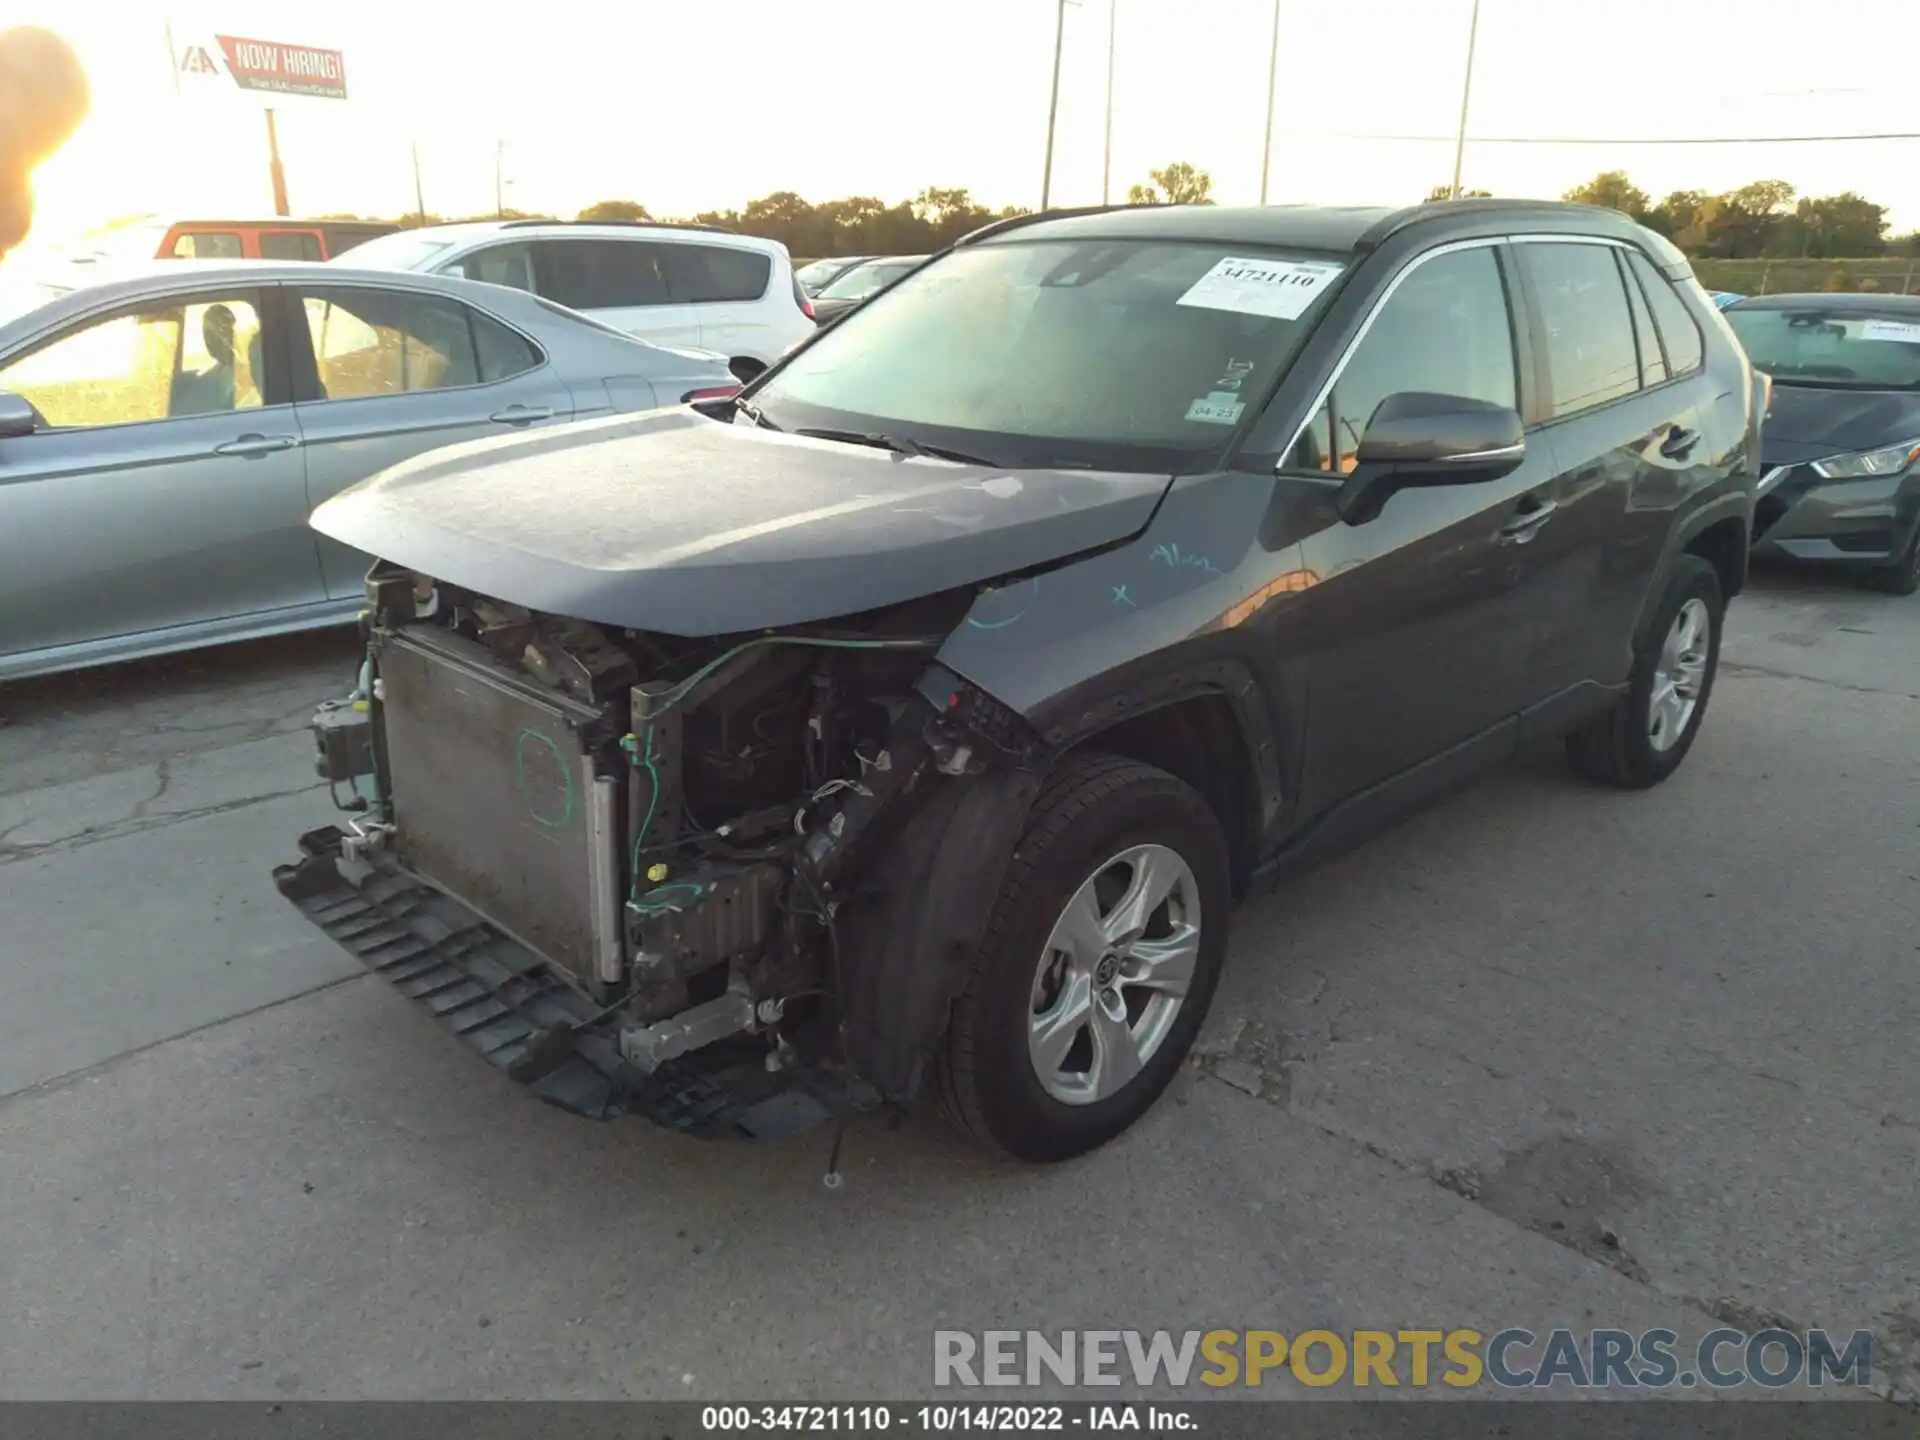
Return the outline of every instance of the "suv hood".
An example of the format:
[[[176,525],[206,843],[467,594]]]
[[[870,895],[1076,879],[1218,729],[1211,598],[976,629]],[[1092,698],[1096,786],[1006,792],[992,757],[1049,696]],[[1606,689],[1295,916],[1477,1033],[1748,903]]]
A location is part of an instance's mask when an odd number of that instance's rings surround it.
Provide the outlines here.
[[[317,508],[311,525],[337,541],[445,582],[537,610],[618,626],[689,636],[722,634],[845,616],[980,582],[1125,540],[1145,529],[1171,477],[1081,470],[1000,471],[723,423],[678,409],[585,422],[436,450],[365,480]]]

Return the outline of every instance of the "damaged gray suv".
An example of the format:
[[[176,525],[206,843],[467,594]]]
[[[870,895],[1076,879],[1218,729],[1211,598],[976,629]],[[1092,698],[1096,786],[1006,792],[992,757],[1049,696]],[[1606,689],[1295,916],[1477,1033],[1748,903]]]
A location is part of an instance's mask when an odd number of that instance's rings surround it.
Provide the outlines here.
[[[1674,771],[1699,733],[1717,667],[1723,609],[1745,582],[1764,388],[1676,250],[1613,212],[1563,205],[1465,201],[1400,210],[1130,208],[1033,216],[983,229],[794,351],[734,398],[466,445],[415,458],[321,506],[314,528],[372,555],[361,685],[315,718],[320,767],[350,819],[307,836],[276,882],[309,917],[493,1064],[546,1100],[591,1117],[638,1113],[693,1134],[779,1135],[835,1115],[938,1097],[962,1129],[1015,1157],[1054,1161],[1108,1141],[1149,1109],[1190,1049],[1220,975],[1232,905],[1262,884],[1549,735],[1592,780],[1646,788]]]

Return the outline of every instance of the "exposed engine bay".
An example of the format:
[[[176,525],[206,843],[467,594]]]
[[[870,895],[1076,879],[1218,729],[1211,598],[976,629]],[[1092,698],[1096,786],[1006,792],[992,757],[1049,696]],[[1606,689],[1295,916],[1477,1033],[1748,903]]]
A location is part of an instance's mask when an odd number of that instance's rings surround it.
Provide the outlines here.
[[[315,717],[320,772],[351,821],[302,840],[310,860],[275,873],[282,889],[390,979],[419,979],[413,997],[517,1079],[530,1082],[588,1054],[611,1084],[612,1100],[546,1097],[588,1112],[620,1107],[620,1090],[674,1090],[676,1106],[719,1071],[756,1077],[750,1101],[794,1087],[868,1103],[901,1096],[899,1076],[869,1086],[847,1044],[848,964],[870,974],[884,945],[869,924],[864,957],[850,957],[841,911],[874,891],[881,855],[934,790],[1035,768],[1041,746],[1020,717],[945,671],[932,657],[977,596],[972,586],[829,624],[696,641],[537,613],[383,564],[368,576],[367,659],[356,693]],[[486,930],[420,919],[441,901],[377,888],[414,879],[484,919]],[[492,931],[544,962],[545,976],[506,956]]]

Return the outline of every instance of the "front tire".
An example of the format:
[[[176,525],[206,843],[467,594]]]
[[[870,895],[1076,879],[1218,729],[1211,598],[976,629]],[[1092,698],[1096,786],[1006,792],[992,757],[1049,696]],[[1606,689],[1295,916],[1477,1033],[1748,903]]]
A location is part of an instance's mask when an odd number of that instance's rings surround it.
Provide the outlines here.
[[[1082,1154],[1119,1135],[1153,1105],[1189,1051],[1209,1006],[1224,958],[1230,893],[1228,850],[1219,822],[1198,792],[1164,771],[1120,757],[1089,752],[1069,757],[1043,790],[1018,845],[986,935],[953,1014],[940,1065],[942,1109],[967,1136],[1023,1161],[1056,1161]]]
[[[1642,643],[1637,649],[1628,692],[1613,707],[1585,723],[1567,738],[1567,753],[1574,770],[1592,781],[1624,788],[1648,789],[1666,779],[1682,762],[1699,732],[1717,671],[1725,606],[1716,570],[1701,556],[1681,556]]]
[[[1873,579],[1879,589],[1896,596],[1911,596],[1920,591],[1920,523],[1916,523],[1915,529],[1900,558],[1891,565],[1875,573]]]

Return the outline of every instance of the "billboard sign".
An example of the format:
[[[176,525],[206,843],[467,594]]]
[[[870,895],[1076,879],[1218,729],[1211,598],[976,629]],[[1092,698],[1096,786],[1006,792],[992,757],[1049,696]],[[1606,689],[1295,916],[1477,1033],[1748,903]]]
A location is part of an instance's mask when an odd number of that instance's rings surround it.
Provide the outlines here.
[[[223,55],[227,71],[240,88],[254,91],[345,100],[348,96],[343,54],[339,51],[266,40],[217,35],[215,39]]]

